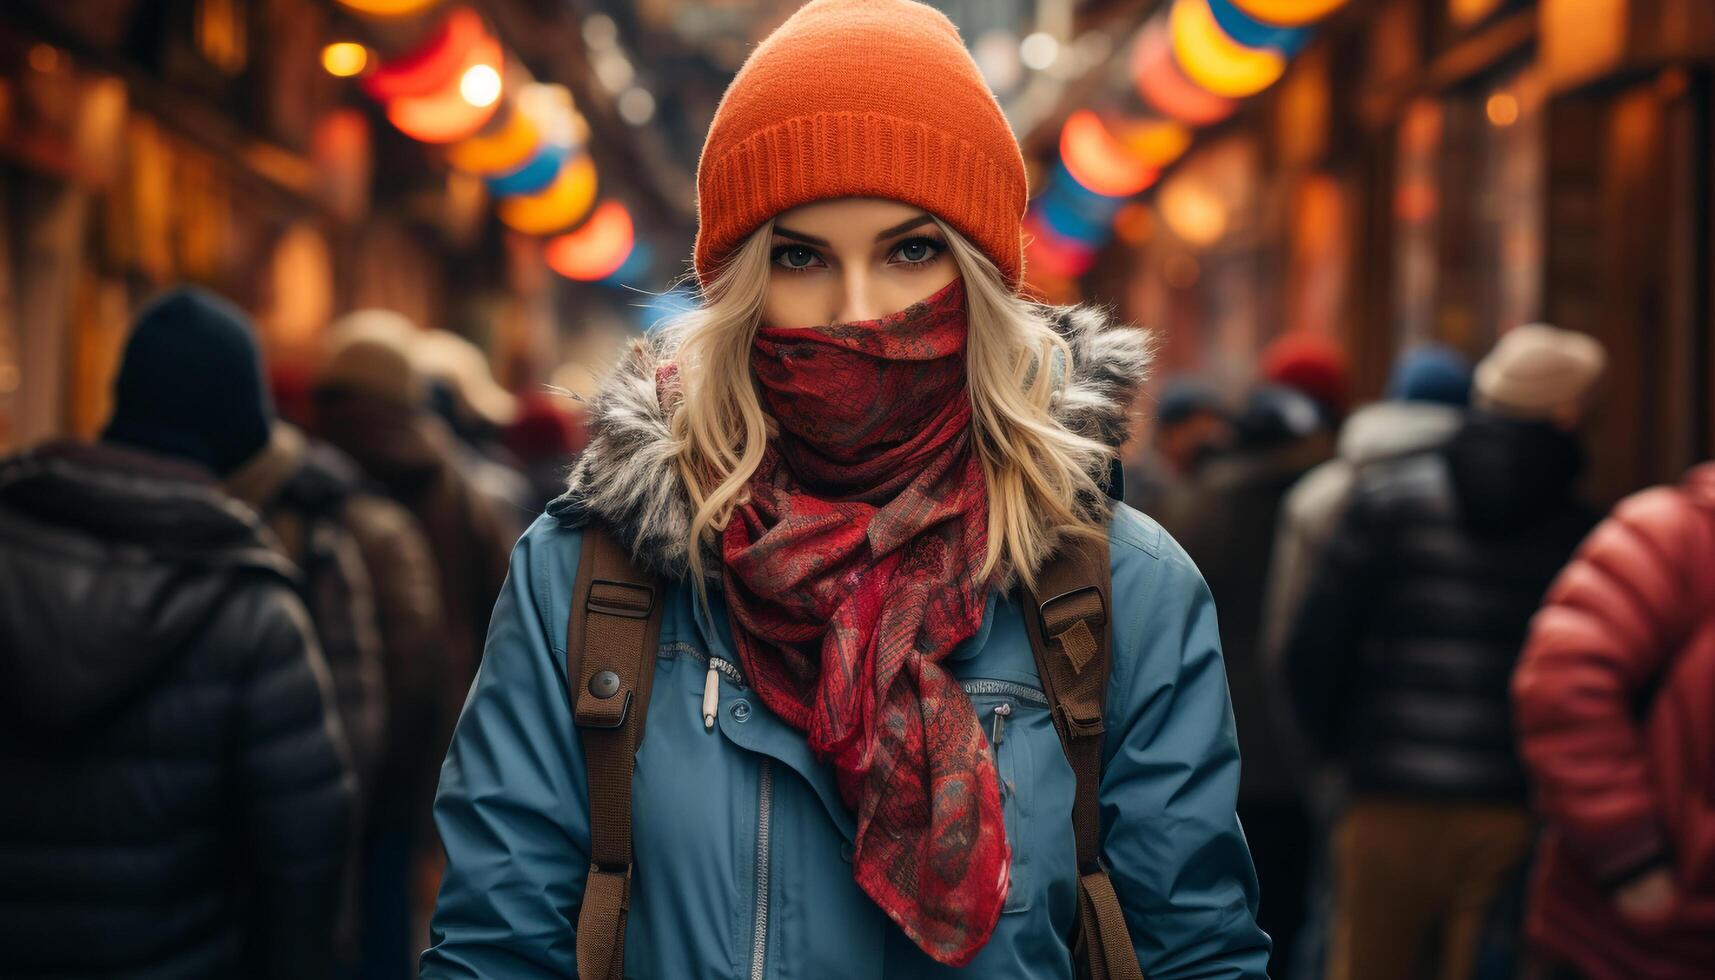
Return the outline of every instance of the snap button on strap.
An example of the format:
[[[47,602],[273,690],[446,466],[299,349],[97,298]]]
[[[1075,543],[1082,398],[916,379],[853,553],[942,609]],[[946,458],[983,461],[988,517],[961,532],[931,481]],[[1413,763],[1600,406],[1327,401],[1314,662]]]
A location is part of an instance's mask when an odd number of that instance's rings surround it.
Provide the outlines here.
[[[620,690],[620,678],[616,673],[610,670],[603,670],[594,674],[590,679],[588,687],[590,693],[597,698],[605,700],[615,695]]]

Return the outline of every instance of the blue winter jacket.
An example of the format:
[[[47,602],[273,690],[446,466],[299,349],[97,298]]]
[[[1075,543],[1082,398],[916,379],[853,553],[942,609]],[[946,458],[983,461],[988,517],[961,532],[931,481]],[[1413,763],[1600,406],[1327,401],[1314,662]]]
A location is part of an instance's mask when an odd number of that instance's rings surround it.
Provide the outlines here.
[[[486,653],[447,756],[434,814],[449,858],[422,970],[424,978],[530,978],[575,976],[575,926],[590,859],[586,775],[565,675],[566,633],[584,523],[594,516],[611,526],[636,560],[668,582],[652,695],[633,786],[634,872],[625,946],[626,977],[851,980],[918,977],[1071,978],[1074,970],[1066,940],[1076,921],[1073,775],[1049,717],[1018,601],[994,591],[979,632],[954,650],[944,664],[960,679],[996,749],[1013,884],[993,936],[964,970],[940,966],[920,951],[854,883],[851,867],[853,823],[828,766],[744,684],[718,591],[705,614],[687,577],[690,505],[679,476],[655,376],[662,352],[639,345],[630,352],[589,407],[591,439],[570,476],[568,490],[521,539],[491,623]],[[1258,887],[1235,812],[1239,759],[1212,598],[1195,566],[1157,523],[1118,504],[1110,520],[1114,659],[1108,695],[1101,802],[1102,848],[1144,971],[1153,980],[1264,978],[1270,940],[1254,924]],[[1116,446],[1127,430],[1126,410],[1149,358],[1143,334],[1084,307],[1056,311],[1070,366],[1051,410],[1066,429]],[[701,701],[709,670],[718,673],[719,706],[715,727],[705,730]]]
[[[1071,978],[1074,970],[1065,938],[1076,920],[1074,845],[1070,817],[1074,778],[1051,723],[1016,597],[993,594],[982,628],[947,660],[992,735],[997,709],[1005,712],[998,754],[1007,829],[1014,857],[1012,892],[990,941],[964,971],[936,964],[913,945],[852,881],[850,863],[853,824],[828,767],[812,757],[804,736],[775,717],[742,681],[717,594],[711,598],[717,623],[705,622],[686,583],[668,589],[652,696],[634,783],[635,874],[625,951],[627,978],[889,978],[950,976]],[[1212,600],[1190,558],[1151,519],[1119,505],[1110,529],[1115,644],[1102,783],[1102,848],[1145,973],[1151,979],[1264,977],[1270,941],[1254,924],[1258,888],[1235,810],[1239,762]],[[567,622],[583,532],[544,515],[521,539],[493,617],[487,649],[444,766],[434,815],[449,859],[421,972],[425,978],[543,978],[575,976],[575,924],[589,860],[585,761],[573,725],[565,671]],[[721,674],[717,725],[705,731],[700,707],[710,661]]]

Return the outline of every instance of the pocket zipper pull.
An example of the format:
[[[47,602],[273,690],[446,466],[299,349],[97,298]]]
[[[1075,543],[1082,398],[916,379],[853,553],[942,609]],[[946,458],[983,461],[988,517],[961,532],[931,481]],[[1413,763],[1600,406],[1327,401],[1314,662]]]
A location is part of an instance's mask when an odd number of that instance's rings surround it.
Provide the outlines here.
[[[1003,702],[993,709],[993,719],[991,733],[991,746],[997,750],[1004,738],[1005,730],[1005,723],[1012,713],[1012,704]]]
[[[702,711],[705,730],[709,730],[713,728],[718,711],[719,697],[719,678],[714,658],[710,657],[705,681],[702,700]]]

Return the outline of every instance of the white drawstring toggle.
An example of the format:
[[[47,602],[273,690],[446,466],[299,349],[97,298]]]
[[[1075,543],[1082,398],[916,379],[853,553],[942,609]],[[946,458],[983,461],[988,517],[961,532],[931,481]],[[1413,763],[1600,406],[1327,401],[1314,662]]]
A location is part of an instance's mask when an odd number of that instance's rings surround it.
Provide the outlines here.
[[[719,689],[719,678],[714,658],[710,657],[708,670],[706,675],[702,701],[702,711],[705,730],[709,730],[713,728],[718,711]]]

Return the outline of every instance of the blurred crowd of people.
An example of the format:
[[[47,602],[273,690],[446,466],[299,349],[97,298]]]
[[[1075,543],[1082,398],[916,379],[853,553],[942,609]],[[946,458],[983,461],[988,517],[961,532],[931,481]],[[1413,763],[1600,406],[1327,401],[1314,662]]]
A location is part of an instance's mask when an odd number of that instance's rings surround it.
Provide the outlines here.
[[[1287,980],[1401,978],[1707,978],[1715,959],[1715,623],[1706,594],[1715,589],[1715,467],[1695,470],[1682,486],[1653,489],[1622,503],[1606,521],[1580,497],[1583,422],[1598,407],[1606,353],[1592,338],[1542,324],[1510,330],[1474,368],[1455,351],[1431,344],[1402,353],[1383,400],[1350,411],[1349,370],[1340,348],[1318,334],[1288,334],[1263,353],[1256,382],[1237,400],[1199,379],[1171,378],[1159,394],[1152,438],[1138,441],[1124,469],[1127,500],[1159,519],[1200,565],[1216,601],[1244,767],[1239,809],[1262,883],[1261,925],[1276,941],[1270,975]]]
[[[9,734],[0,752],[0,976],[90,976],[413,977],[441,860],[429,812],[454,718],[474,675],[514,539],[557,489],[582,436],[569,400],[545,394],[518,400],[494,381],[481,350],[447,331],[424,331],[393,312],[363,310],[330,325],[319,369],[292,422],[277,413],[254,327],[240,310],[197,289],[176,289],[147,306],[134,323],[116,379],[114,415],[97,442],[46,444],[0,462],[0,662]]]
[[[312,385],[277,409],[253,326],[234,306],[190,288],[149,304],[132,329],[115,385],[115,412],[98,442],[43,445],[0,462],[0,690],[11,730],[0,758],[0,976],[129,975],[146,962],[172,975],[410,977],[441,860],[429,816],[440,760],[481,651],[513,539],[558,489],[584,435],[565,397],[508,393],[470,342],[374,309],[332,323]],[[1582,423],[1598,406],[1605,351],[1589,337],[1535,324],[1511,330],[1475,368],[1449,348],[1419,346],[1401,355],[1383,401],[1353,409],[1343,353],[1320,335],[1288,335],[1264,353],[1256,383],[1236,401],[1211,382],[1173,378],[1158,396],[1152,438],[1125,462],[1126,499],[1159,519],[1197,561],[1216,600],[1245,769],[1239,808],[1262,883],[1261,925],[1276,939],[1272,975],[1290,980],[1409,977],[1678,978],[1706,977],[1715,949],[1715,465],[1625,501],[1605,520],[1580,498]]]

